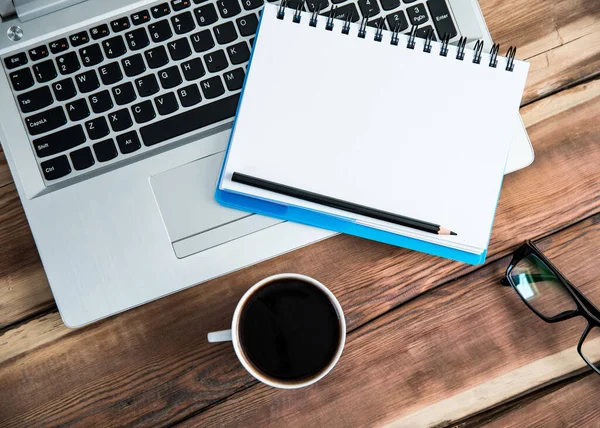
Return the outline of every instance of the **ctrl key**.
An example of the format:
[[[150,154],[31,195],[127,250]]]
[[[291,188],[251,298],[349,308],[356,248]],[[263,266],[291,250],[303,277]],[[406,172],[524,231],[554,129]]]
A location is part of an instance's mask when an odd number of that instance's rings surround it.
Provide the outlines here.
[[[71,172],[71,167],[68,160],[66,155],[61,155],[61,156],[45,161],[41,163],[41,167],[45,178],[49,181],[58,179],[63,177],[67,175]]]

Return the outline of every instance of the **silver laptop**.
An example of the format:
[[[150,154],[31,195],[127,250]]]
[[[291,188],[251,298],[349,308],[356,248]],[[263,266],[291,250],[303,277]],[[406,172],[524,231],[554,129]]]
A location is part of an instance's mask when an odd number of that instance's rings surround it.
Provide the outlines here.
[[[333,235],[329,232],[224,208],[213,202],[214,189],[264,0],[173,0],[168,2],[121,0],[1,0],[0,57],[4,72],[0,74],[0,139],[64,324],[70,327],[80,326]],[[368,16],[371,24],[408,31],[418,23],[420,36],[433,29],[437,39],[449,32],[454,42],[464,35],[471,44],[482,38],[488,50],[492,43],[476,0],[307,0],[301,7],[326,13],[336,6],[335,17],[356,21]],[[515,116],[515,137],[507,171],[524,167],[533,161],[533,153],[524,129]],[[299,7],[293,0],[287,6]]]

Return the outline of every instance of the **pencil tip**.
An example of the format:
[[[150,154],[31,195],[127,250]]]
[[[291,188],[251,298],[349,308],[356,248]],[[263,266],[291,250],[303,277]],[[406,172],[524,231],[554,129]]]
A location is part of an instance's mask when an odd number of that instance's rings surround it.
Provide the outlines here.
[[[457,236],[457,233],[456,233],[452,231],[451,230],[450,235]]]

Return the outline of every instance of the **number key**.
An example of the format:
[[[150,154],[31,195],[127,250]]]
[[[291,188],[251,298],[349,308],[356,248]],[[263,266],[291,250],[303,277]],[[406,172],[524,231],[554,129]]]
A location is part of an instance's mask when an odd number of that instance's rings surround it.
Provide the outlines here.
[[[33,67],[33,71],[35,75],[38,82],[41,83],[47,82],[57,77],[57,72],[51,59],[35,64]]]
[[[400,0],[380,0],[383,10],[388,11],[396,8],[400,6]]]
[[[264,4],[264,0],[242,0],[243,5],[245,10],[252,10],[260,7]],[[324,4],[328,0],[322,0]],[[320,8],[322,9],[327,6],[324,6]]]
[[[172,33],[171,29],[167,20],[166,19],[157,22],[153,24],[149,25],[148,29],[151,37],[154,42],[160,42],[168,39],[172,37]]]
[[[145,28],[139,28],[130,32],[126,33],[125,37],[130,49],[130,50],[134,51],[145,48],[150,42],[147,34]]]
[[[189,12],[184,12],[184,13],[171,17],[171,21],[176,34],[183,34],[191,31],[195,29],[195,23],[192,14]]]
[[[387,15],[386,19],[390,30],[395,31],[401,32],[408,28],[409,25],[404,13],[405,12],[400,11]]]
[[[59,70],[62,75],[70,74],[75,72],[81,68],[79,61],[75,52],[70,52],[57,58],[56,60]]]
[[[236,15],[240,13],[241,9],[239,5],[238,0],[220,0],[216,3],[222,18],[228,18]]]
[[[215,8],[213,4],[209,3],[204,5],[199,8],[195,9],[195,13],[197,21],[200,26],[206,26],[214,23],[218,20],[218,16]]]
[[[428,21],[429,18],[427,13],[423,4],[416,4],[418,5],[408,7],[407,10],[409,18],[413,25],[419,25],[423,24]]]
[[[99,45],[97,43],[81,49],[80,48],[79,53],[84,66],[89,67],[94,66],[98,64],[104,60],[103,56]]]
[[[126,53],[126,49],[125,44],[121,36],[117,36],[110,39],[103,41],[102,44],[107,58],[112,59],[120,56]]]
[[[373,16],[379,13],[380,11],[379,7],[377,4],[376,0],[359,0],[358,3],[360,8],[363,15],[364,16],[368,18]]]

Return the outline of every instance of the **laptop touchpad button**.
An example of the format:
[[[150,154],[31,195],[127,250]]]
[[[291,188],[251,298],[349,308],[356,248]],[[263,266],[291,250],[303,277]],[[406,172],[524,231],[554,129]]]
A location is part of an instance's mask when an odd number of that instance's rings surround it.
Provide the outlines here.
[[[154,176],[150,180],[161,214],[177,257],[182,258],[272,226],[282,221],[220,206],[214,199],[214,193],[224,154],[221,152],[189,163]]]

